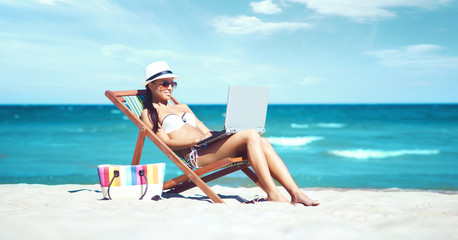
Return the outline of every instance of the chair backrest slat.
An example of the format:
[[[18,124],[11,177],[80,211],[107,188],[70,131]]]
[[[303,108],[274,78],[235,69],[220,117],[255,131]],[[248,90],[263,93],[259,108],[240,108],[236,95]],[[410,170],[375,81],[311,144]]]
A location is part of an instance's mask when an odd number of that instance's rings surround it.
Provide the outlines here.
[[[136,95],[132,96],[126,96],[122,97],[126,100],[126,104],[131,111],[138,117],[140,118],[143,108],[143,104],[145,97],[145,95]]]

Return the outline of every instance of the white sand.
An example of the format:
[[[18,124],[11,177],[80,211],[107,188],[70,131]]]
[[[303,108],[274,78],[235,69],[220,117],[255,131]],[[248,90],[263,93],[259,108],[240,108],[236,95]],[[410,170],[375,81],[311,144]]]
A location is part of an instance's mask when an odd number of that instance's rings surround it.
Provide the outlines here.
[[[293,206],[289,204],[263,202],[255,204],[240,204],[238,198],[252,199],[264,195],[259,188],[229,188],[217,186],[212,188],[223,197],[227,204],[211,204],[197,188],[188,191],[179,196],[161,200],[157,202],[149,200],[124,200],[102,201],[98,185],[61,185],[55,186],[17,184],[19,185],[0,185],[0,239],[236,239],[365,239],[458,239],[458,192],[443,193],[419,191],[384,190],[386,191],[326,189],[303,189],[310,196],[323,202],[319,207]]]

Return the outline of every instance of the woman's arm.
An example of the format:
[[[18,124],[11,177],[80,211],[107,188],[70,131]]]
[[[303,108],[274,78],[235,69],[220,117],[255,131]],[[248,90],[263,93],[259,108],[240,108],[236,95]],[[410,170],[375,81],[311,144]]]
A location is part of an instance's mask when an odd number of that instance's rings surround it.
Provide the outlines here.
[[[141,117],[140,117],[143,122],[151,129],[153,129],[153,124],[149,116],[149,112],[148,109],[143,109],[142,114],[141,112]]]

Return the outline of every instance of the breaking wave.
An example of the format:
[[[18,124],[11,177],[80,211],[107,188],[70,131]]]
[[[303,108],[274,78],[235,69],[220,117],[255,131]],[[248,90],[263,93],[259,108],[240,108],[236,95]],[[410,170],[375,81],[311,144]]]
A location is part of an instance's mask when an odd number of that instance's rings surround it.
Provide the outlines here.
[[[440,151],[432,149],[433,150],[423,150],[419,149],[415,150],[408,150],[386,151],[380,150],[362,149],[358,149],[354,150],[338,150],[328,151],[332,154],[341,157],[361,159],[377,158],[378,159],[401,156],[406,155],[435,155],[440,153]]]
[[[111,110],[110,113],[112,114],[119,115],[117,114],[121,114],[123,113],[119,110],[115,109],[113,110]]]
[[[346,125],[345,124],[339,123],[319,123],[305,124],[291,123],[290,126],[292,128],[300,129],[315,128],[342,128]]]
[[[270,143],[274,145],[285,146],[303,146],[315,141],[317,141],[323,139],[323,137],[313,136],[309,136],[305,137],[268,137],[267,139]]]

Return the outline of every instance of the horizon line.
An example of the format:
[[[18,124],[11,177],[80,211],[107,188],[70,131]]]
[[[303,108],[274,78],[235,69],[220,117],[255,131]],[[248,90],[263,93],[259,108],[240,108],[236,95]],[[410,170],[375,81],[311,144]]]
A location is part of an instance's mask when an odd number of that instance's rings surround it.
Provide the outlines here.
[[[324,102],[318,102],[314,103],[310,102],[308,103],[268,103],[268,105],[454,105],[458,104],[458,102],[332,102],[328,103]],[[0,103],[0,106],[23,106],[27,105],[40,106],[105,106],[103,105],[111,106],[115,105],[111,103]],[[228,103],[189,103],[188,105],[225,105]]]

